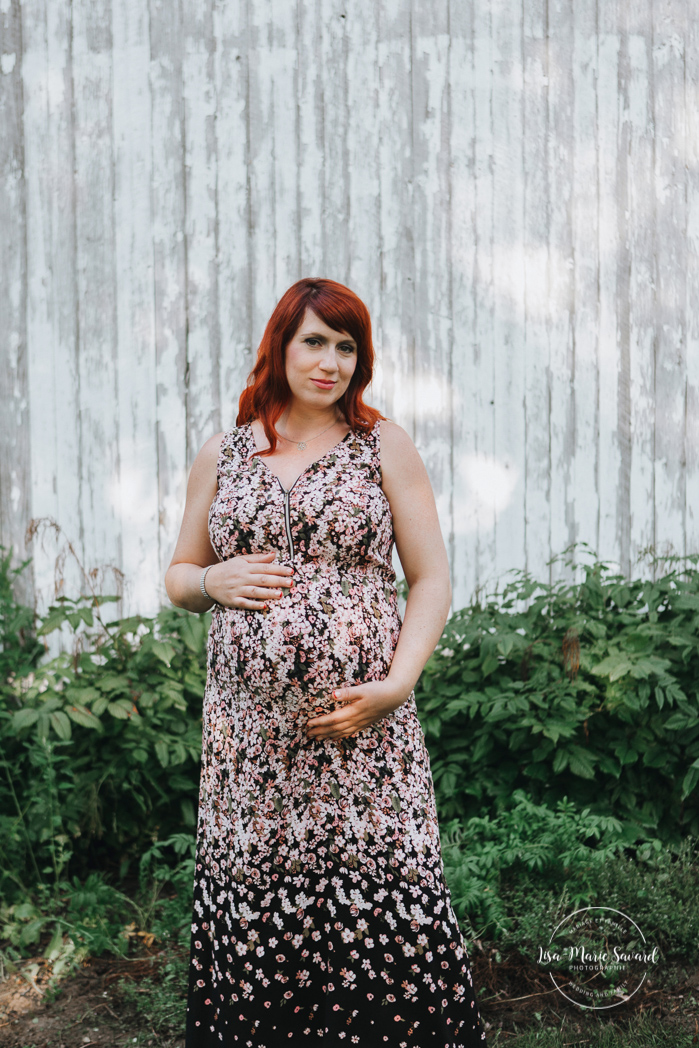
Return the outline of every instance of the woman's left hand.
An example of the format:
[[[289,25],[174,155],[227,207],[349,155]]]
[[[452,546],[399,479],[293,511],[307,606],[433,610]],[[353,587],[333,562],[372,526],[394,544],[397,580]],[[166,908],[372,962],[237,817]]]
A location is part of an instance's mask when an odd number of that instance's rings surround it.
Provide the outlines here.
[[[405,694],[386,679],[382,681],[372,681],[356,686],[335,689],[332,694],[339,704],[338,708],[331,713],[311,718],[307,723],[307,733],[309,738],[325,739],[339,739],[351,736],[391,713],[406,701],[411,692]]]

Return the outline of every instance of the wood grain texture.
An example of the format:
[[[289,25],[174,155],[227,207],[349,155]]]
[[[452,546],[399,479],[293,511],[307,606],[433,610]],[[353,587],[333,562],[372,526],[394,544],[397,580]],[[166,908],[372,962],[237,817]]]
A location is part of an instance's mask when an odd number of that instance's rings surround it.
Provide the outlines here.
[[[22,554],[25,525],[38,516],[56,520],[105,589],[124,589],[119,611],[152,612],[165,598],[162,579],[176,541],[190,463],[207,437],[234,424],[239,396],[273,305],[301,275],[326,275],[350,284],[370,307],[378,360],[368,399],[411,433],[430,473],[451,565],[455,608],[515,567],[549,579],[573,570],[549,561],[572,542],[582,542],[629,574],[641,573],[647,553],[699,553],[699,128],[698,29],[685,0],[527,1],[516,11],[502,0],[420,3],[415,0],[175,0],[0,0],[0,179],[1,283],[0,541]],[[32,544],[35,601],[41,608],[54,596],[64,540],[44,531]],[[80,587],[80,574],[65,563],[65,587]]]
[[[154,486],[158,494],[157,558],[160,582],[158,590],[165,601],[163,577],[173,553],[184,503],[188,464],[187,385],[187,258],[185,232],[186,221],[182,25],[180,4],[149,0],[149,20],[151,124],[151,181],[153,284],[157,474]],[[154,549],[156,540],[151,536]]]
[[[27,346],[31,381],[29,423],[31,446],[31,513],[34,518],[59,522],[63,535],[43,526],[32,545],[33,567],[38,584],[37,594],[42,612],[59,592],[80,592],[85,586],[75,558],[62,556],[65,535],[77,540],[81,532],[80,500],[76,484],[76,464],[80,459],[79,382],[75,223],[75,207],[71,13],[69,0],[23,5],[23,61],[25,176],[27,199]]]
[[[0,6],[0,27],[2,31],[0,82],[0,228],[2,232],[2,249],[0,254],[0,380],[4,402],[0,425],[0,542],[8,551],[13,548],[16,560],[25,559],[24,533],[31,509],[30,487],[31,455],[28,425],[29,415],[29,386],[26,315],[27,289],[25,168],[24,154],[22,64],[23,52],[20,0],[5,0]],[[32,581],[30,573],[23,581],[24,596],[31,591]]]
[[[72,57],[76,261],[76,305],[78,340],[78,395],[79,449],[72,476],[71,494],[80,508],[81,534],[69,537],[78,545],[84,566],[97,572],[97,584],[111,592],[123,592],[121,575],[123,530],[120,514],[120,448],[118,384],[118,299],[115,239],[115,166],[114,161],[112,0],[72,0]],[[32,403],[32,410],[40,410],[40,404]]]

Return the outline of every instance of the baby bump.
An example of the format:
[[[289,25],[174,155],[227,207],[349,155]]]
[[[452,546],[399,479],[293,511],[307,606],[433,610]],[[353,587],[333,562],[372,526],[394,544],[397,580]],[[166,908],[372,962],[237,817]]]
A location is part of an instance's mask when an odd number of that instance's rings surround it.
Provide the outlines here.
[[[266,612],[224,608],[216,609],[210,641],[210,667],[231,686],[237,679],[254,694],[272,699],[281,696],[287,689],[299,688],[305,693],[382,678],[388,673],[401,627],[395,590],[365,573],[337,575],[324,574],[311,565],[297,571],[291,591],[280,598],[270,600]]]

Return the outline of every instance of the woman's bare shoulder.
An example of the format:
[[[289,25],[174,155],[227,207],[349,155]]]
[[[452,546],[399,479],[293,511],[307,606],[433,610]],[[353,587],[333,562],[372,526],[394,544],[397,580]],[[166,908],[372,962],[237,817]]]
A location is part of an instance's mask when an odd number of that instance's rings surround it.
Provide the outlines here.
[[[221,432],[208,439],[202,446],[194,460],[190,474],[190,482],[207,484],[216,483],[218,459],[221,446],[227,433]]]
[[[403,427],[391,420],[381,418],[380,423],[380,441],[382,457],[385,454],[391,458],[399,458],[406,454],[411,458],[419,458],[419,454],[411,437]]]
[[[425,468],[418,451],[412,439],[405,429],[391,420],[381,419],[380,428],[380,446],[381,468],[385,489],[387,482],[404,482],[417,475],[422,477],[425,472]]]

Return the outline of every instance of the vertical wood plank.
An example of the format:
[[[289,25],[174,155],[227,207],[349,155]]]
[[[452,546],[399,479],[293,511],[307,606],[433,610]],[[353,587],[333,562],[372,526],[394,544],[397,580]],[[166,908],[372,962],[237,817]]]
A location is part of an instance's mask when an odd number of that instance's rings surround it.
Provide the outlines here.
[[[526,367],[525,380],[525,447],[526,469],[525,513],[526,525],[526,569],[536,577],[546,580],[549,576],[547,565],[551,552],[550,512],[551,478],[549,426],[550,422],[550,379],[547,323],[549,276],[548,244],[549,202],[547,155],[548,127],[547,99],[548,89],[548,55],[546,43],[546,6],[543,0],[532,0],[524,8],[523,41],[524,65],[524,176],[525,340]]]
[[[0,226],[4,246],[0,254],[0,315],[3,319],[0,335],[0,381],[6,402],[0,423],[0,543],[7,548],[14,548],[14,564],[25,558],[24,532],[30,515],[30,458],[26,310],[27,288],[26,242],[26,209],[24,173],[21,6],[19,0],[6,0],[0,7],[0,25],[2,29],[2,67],[0,73]],[[28,599],[32,591],[32,573],[30,569],[22,580],[23,596]]]
[[[414,360],[414,244],[411,224],[408,217],[412,214],[411,95],[411,0],[383,0],[379,4],[379,35],[378,58],[380,85],[378,122],[379,132],[380,221],[381,243],[381,283],[382,297],[379,339],[382,349],[382,370],[383,394],[387,415],[414,436],[414,385],[410,379]]]
[[[628,148],[626,201],[629,215],[629,349],[631,422],[630,427],[631,455],[629,483],[629,572],[637,571],[639,559],[654,543],[654,514],[647,509],[655,504],[653,458],[655,418],[654,387],[655,280],[654,267],[655,242],[653,164],[654,135],[652,106],[651,5],[645,0],[639,0],[628,8],[625,31],[627,35],[626,118],[628,125]]]
[[[79,497],[82,527],[80,538],[85,568],[101,572],[96,584],[108,592],[121,592],[119,577],[112,574],[113,570],[121,571],[121,523],[119,517],[119,476],[117,388],[117,317],[115,259],[113,134],[112,111],[112,8],[110,0],[73,0],[73,74],[76,204],[77,307],[79,342],[79,409],[80,429]],[[110,606],[116,616],[122,612],[121,604]]]
[[[474,175],[476,141],[474,43],[474,4],[450,4],[451,68],[451,107],[450,148],[452,167],[450,208],[452,280],[453,352],[452,378],[455,389],[461,391],[461,405],[456,407],[452,423],[453,437],[453,501],[454,509],[453,542],[450,560],[452,569],[453,607],[458,608],[468,603],[476,589],[478,568],[473,550],[477,527],[474,497],[469,482],[469,469],[476,460],[476,433],[475,418],[479,348],[475,340],[476,188]]]
[[[383,364],[383,348],[376,340],[376,334],[380,329],[380,308],[381,304],[379,128],[378,8],[373,4],[349,5],[346,22],[347,42],[347,144],[348,216],[347,229],[348,251],[348,284],[366,304],[371,314],[377,362],[372,383],[363,396],[385,414],[380,377]]]
[[[492,102],[494,145],[493,176],[493,254],[494,305],[492,355],[494,364],[495,401],[493,418],[494,442],[491,488],[496,516],[495,531],[494,572],[499,579],[516,564],[523,565],[525,558],[525,432],[523,406],[525,398],[525,324],[523,132],[523,66],[521,46],[521,24],[513,18],[511,5],[504,0],[493,2],[494,76]]]
[[[269,70],[272,80],[273,164],[274,198],[268,204],[273,208],[274,222],[274,251],[275,265],[273,291],[275,302],[300,275],[298,238],[299,224],[298,180],[299,176],[297,90],[298,29],[295,6],[284,0],[271,0],[270,15],[270,41]],[[326,154],[325,167],[330,161]],[[335,135],[341,129],[336,126]]]
[[[113,0],[113,84],[115,256],[116,279],[119,433],[119,514],[127,614],[133,609],[148,614],[156,614],[165,596],[158,557],[152,556],[158,542],[159,518],[158,491],[154,480],[158,472],[156,376],[151,189],[152,183],[151,104],[149,74],[149,31],[148,6],[137,0]]]
[[[252,285],[251,320],[253,336],[253,347],[256,352],[266,324],[277,300],[275,284],[275,220],[273,76],[272,67],[270,0],[248,0],[249,45],[250,49],[249,108],[249,178],[251,239],[250,262]]]
[[[254,362],[250,337],[249,312],[251,289],[249,266],[248,159],[248,130],[247,85],[250,61],[244,0],[214,7],[215,69],[217,108],[217,144],[219,203],[218,212],[219,234],[219,300],[221,343],[221,383],[222,427],[227,430],[235,426],[240,394]]]
[[[686,555],[699,555],[699,22],[690,16],[687,23],[685,39],[685,148],[687,191],[687,274],[685,294],[687,383],[685,451],[686,459]]]
[[[599,480],[600,520],[597,552],[603,559],[620,564],[621,546],[618,525],[618,498],[622,459],[617,424],[619,404],[619,370],[617,295],[618,257],[619,141],[619,57],[620,53],[619,8],[615,1],[599,9],[599,72],[597,90],[598,124],[599,246],[600,256],[599,279],[599,346],[598,367],[600,396],[599,405]]]
[[[186,367],[187,363],[186,328],[187,311],[184,122],[183,77],[183,30],[180,5],[149,0],[149,32],[150,54],[152,218],[156,403],[157,417],[157,483],[159,514],[158,558],[161,584],[173,553],[184,507],[187,475]]]
[[[322,60],[322,45],[323,23],[320,0],[307,0],[298,4],[298,63],[297,96],[299,148],[299,271],[302,276],[327,276],[323,254],[324,216],[322,203],[324,190],[323,111],[322,86],[325,73]]]
[[[574,506],[571,469],[575,444],[575,364],[573,342],[574,285],[571,200],[573,153],[572,129],[573,119],[573,82],[571,60],[574,50],[573,22],[570,16],[570,6],[561,0],[553,0],[548,6],[548,126],[547,149],[549,200],[548,250],[549,254],[549,286],[550,450],[551,552],[556,557],[575,540]],[[567,576],[567,568],[558,560],[551,568],[553,578]]]
[[[416,445],[421,454],[431,480],[444,539],[448,545],[453,530],[451,464],[452,439],[451,420],[454,409],[461,406],[452,382],[452,328],[451,253],[448,204],[450,189],[449,123],[450,119],[449,62],[449,13],[447,4],[429,8],[414,2],[411,16],[412,42],[412,148],[413,186],[411,223],[415,245],[414,318],[415,353],[411,378],[416,387],[413,396],[415,408],[414,431]]]
[[[655,537],[658,554],[685,554],[685,485],[685,388],[687,377],[685,316],[687,259],[686,246],[684,83],[686,17],[695,18],[680,0],[664,0],[652,6],[654,118],[655,136],[656,262],[655,455]]]
[[[32,543],[37,611],[44,612],[59,590],[72,597],[85,588],[78,566],[71,557],[65,558],[66,540],[76,542],[80,535],[79,449],[75,231],[74,222],[75,198],[73,176],[71,33],[70,3],[65,0],[49,3],[39,0],[22,8],[25,169],[27,201],[27,346],[29,366],[30,427],[32,456],[26,484],[31,493],[31,516],[51,519],[59,525],[64,535],[43,528]]]
[[[187,364],[186,377],[187,399],[188,463],[192,461],[205,441],[221,428],[220,375],[220,342],[218,292],[218,249],[219,245],[216,122],[216,101],[214,71],[213,0],[181,0],[184,50],[183,64],[185,145],[184,152],[185,173],[187,334]]]
[[[493,124],[493,75],[495,59],[493,33],[493,3],[479,4],[474,12],[475,157],[474,176],[476,191],[475,227],[476,259],[474,278],[475,313],[474,322],[473,398],[470,407],[473,419],[474,437],[474,456],[466,465],[466,478],[470,488],[475,522],[475,538],[473,553],[476,563],[477,585],[489,587],[494,581],[496,506],[491,485],[491,478],[494,459],[494,424],[495,380],[493,358],[495,305],[494,301],[493,232],[494,201],[493,192],[493,175],[495,139]]]
[[[572,128],[574,143],[572,163],[572,245],[575,312],[573,317],[575,441],[572,466],[572,498],[576,541],[586,543],[593,552],[597,547],[599,507],[598,484],[599,386],[597,373],[599,317],[598,285],[599,255],[596,86],[598,75],[596,0],[581,0],[573,8],[574,29],[573,74],[574,78]],[[576,553],[578,563],[586,561],[582,550]]]
[[[348,121],[347,100],[346,4],[345,0],[323,0],[320,9],[322,20],[321,44],[322,92],[323,191],[322,200],[322,214],[323,274],[344,284],[348,282],[349,262],[349,245],[346,233],[349,214],[349,195],[347,132]],[[406,96],[402,104],[409,104]]]

